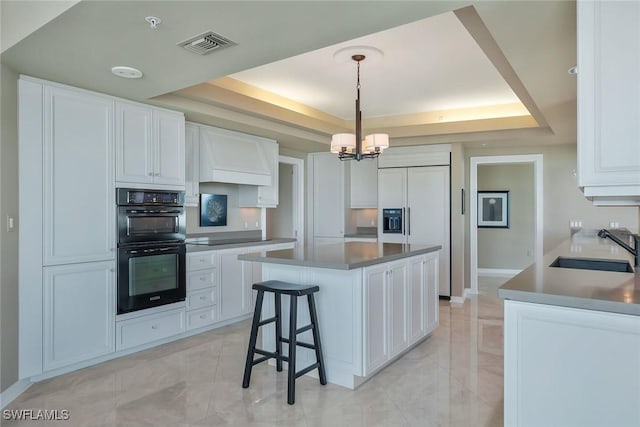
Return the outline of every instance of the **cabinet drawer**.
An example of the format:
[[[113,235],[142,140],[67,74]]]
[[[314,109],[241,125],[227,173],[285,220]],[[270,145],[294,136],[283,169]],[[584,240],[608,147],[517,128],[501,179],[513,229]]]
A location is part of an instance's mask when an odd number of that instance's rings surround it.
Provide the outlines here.
[[[190,271],[206,269],[216,268],[218,264],[218,255],[213,252],[207,251],[209,252],[200,252],[192,253],[187,255],[187,271]]]
[[[217,306],[213,306],[190,312],[187,315],[187,327],[189,330],[198,328],[206,326],[215,323],[217,320]]]
[[[195,290],[200,289],[211,287],[217,285],[217,269],[212,269],[210,270],[191,272],[188,274],[187,283],[187,291]]]
[[[140,345],[181,333],[185,331],[185,313],[184,309],[179,309],[124,321],[117,323],[117,335],[116,350],[121,350]]]
[[[197,309],[213,305],[217,303],[217,299],[216,295],[217,291],[217,287],[209,288],[210,289],[201,290],[193,292],[189,292],[187,296],[187,310]]]

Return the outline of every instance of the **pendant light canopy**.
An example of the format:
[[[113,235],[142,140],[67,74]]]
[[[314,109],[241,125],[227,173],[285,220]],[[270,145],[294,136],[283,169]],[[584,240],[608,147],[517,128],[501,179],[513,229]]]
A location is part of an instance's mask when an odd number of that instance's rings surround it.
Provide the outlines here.
[[[365,59],[365,55],[357,54],[351,57],[357,64],[357,91],[355,123],[355,134],[346,133],[334,134],[331,140],[331,152],[338,154],[340,160],[354,160],[359,161],[365,158],[377,158],[389,145],[389,135],[380,133],[368,135],[363,139],[362,134],[362,121],[360,107],[360,62]]]

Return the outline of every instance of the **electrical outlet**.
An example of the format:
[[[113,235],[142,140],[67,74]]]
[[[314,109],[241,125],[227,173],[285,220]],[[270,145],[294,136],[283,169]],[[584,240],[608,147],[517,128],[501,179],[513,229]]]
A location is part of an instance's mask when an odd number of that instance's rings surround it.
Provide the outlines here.
[[[255,223],[255,227],[258,228],[259,227],[259,223],[257,220]]]
[[[244,228],[247,229],[248,227],[248,222],[245,221],[244,224]]]
[[[7,215],[7,228],[6,226],[7,232],[11,232],[15,231],[15,221],[13,216]]]

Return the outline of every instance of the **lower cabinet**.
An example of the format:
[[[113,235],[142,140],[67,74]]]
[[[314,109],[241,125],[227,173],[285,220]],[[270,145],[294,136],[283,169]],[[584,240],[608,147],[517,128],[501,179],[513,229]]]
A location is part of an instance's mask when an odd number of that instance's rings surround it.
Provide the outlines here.
[[[43,367],[45,371],[62,367],[111,353],[115,351],[114,345],[115,305],[116,296],[115,269],[115,261],[105,261],[47,267],[43,267],[44,303],[44,354]]]
[[[251,263],[238,260],[238,255],[247,252],[244,248],[240,250],[226,250],[220,251],[221,269],[220,289],[221,311],[221,316],[220,320],[225,320],[244,315],[252,312],[251,299],[252,269]]]
[[[183,307],[178,309],[164,311],[127,320],[117,322],[116,350],[122,350],[170,337],[185,331],[185,311]]]
[[[438,253],[431,253],[420,257],[413,257],[408,260],[365,268],[363,280],[364,348],[364,375],[368,375],[434,330],[438,324]]]
[[[640,411],[638,405],[640,396],[640,316],[505,300],[504,335],[504,426],[640,426]]]

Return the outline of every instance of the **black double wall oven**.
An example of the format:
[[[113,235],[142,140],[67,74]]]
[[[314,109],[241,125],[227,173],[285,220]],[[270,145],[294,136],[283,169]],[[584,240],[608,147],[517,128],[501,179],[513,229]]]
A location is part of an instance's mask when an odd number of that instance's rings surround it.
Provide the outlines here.
[[[118,314],[144,309],[185,300],[186,294],[186,249],[185,245],[186,223],[184,204],[184,192],[165,190],[148,190],[117,188],[117,199],[118,260],[117,267]]]

